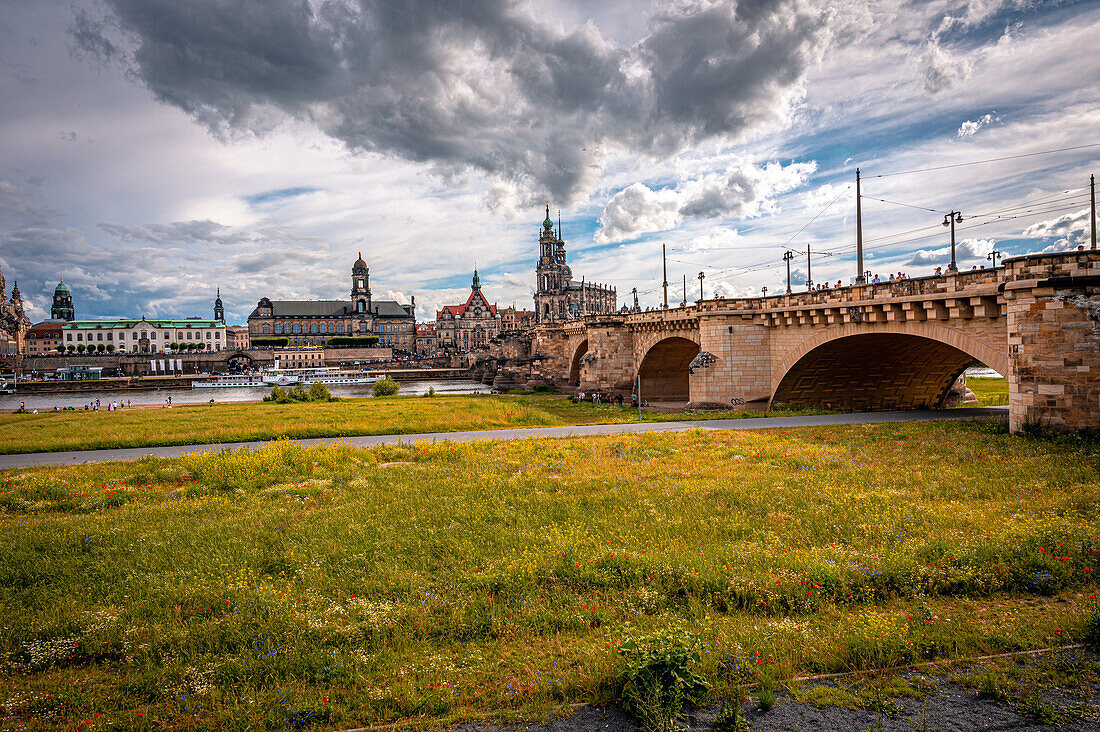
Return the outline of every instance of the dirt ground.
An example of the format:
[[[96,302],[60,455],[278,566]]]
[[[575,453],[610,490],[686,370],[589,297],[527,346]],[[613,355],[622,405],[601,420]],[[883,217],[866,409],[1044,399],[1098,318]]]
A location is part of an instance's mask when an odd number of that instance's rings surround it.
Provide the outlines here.
[[[1012,732],[1048,730],[1094,732],[1100,729],[1100,710],[1091,705],[1100,686],[1093,675],[1092,683],[1072,689],[1047,686],[1042,689],[1041,697],[1060,712],[1063,720],[1050,725],[1019,713],[1019,702],[1004,702],[977,690],[953,684],[945,674],[929,674],[923,671],[909,671],[899,675],[906,679],[920,673],[933,679],[937,689],[923,699],[897,698],[892,700],[893,710],[889,713],[795,702],[785,690],[778,692],[774,707],[766,712],[757,708],[754,700],[741,705],[749,730],[813,732],[819,730],[903,732],[957,732],[981,730]],[[528,732],[579,732],[587,730],[605,730],[609,732],[637,732],[643,729],[639,722],[616,707],[584,706],[571,717],[542,725],[496,726],[479,724],[458,726],[454,732],[502,732],[509,730]],[[715,707],[695,711],[678,720],[682,729],[691,732],[714,731],[719,708]],[[1095,665],[1100,657],[1083,651],[1067,651],[1071,658]],[[845,681],[830,680],[813,683],[824,686],[845,685]],[[1030,658],[1021,663],[1034,664],[1037,660]]]

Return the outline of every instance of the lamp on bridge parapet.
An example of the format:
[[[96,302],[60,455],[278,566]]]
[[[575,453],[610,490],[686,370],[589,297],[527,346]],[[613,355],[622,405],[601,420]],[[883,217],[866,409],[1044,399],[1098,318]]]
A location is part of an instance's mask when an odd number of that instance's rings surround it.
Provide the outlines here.
[[[956,254],[955,223],[962,223],[963,220],[960,212],[956,211],[952,211],[946,215],[942,225],[946,227],[950,226],[951,236],[951,261],[947,270],[949,272],[957,272]]]
[[[700,271],[698,277],[700,284],[700,303],[704,299],[703,286],[703,281],[705,277],[704,272]]]
[[[992,261],[993,268],[997,268],[997,258],[1003,258],[1004,253],[993,249],[987,256],[987,261]]]
[[[787,278],[786,294],[790,295],[792,291],[791,286],[791,279],[790,262],[795,256],[794,252],[789,250],[784,253],[783,258],[786,262]]]

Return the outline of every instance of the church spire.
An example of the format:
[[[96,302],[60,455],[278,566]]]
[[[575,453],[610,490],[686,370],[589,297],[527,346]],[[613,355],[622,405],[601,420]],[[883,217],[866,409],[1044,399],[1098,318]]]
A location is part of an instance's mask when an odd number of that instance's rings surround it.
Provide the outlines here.
[[[472,282],[472,290],[476,292],[480,291],[481,286],[480,284],[480,280],[477,269],[475,264]]]
[[[549,203],[547,200],[546,207],[546,216],[543,223],[543,226],[545,230],[552,232],[554,225],[550,215],[549,207]]]

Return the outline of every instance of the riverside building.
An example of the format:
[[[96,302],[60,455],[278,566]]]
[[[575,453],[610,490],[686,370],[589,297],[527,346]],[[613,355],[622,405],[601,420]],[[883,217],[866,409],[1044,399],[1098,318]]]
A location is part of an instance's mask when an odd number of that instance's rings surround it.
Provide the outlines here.
[[[415,297],[408,306],[389,300],[373,300],[369,283],[369,269],[360,254],[352,268],[350,298],[345,300],[318,300],[296,301],[261,299],[248,318],[248,332],[250,341],[255,342],[259,339],[287,338],[290,347],[324,346],[329,338],[340,336],[363,337],[377,335],[382,344],[412,352],[415,347]]]

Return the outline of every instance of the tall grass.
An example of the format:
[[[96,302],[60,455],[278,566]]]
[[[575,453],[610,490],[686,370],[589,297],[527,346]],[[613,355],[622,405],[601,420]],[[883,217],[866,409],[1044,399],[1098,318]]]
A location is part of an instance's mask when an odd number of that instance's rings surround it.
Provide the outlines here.
[[[404,720],[419,728],[490,714],[502,719],[543,716],[574,702],[618,699],[622,640],[687,629],[699,640],[700,669],[721,696],[729,660],[772,679],[1073,642],[1083,635],[1094,605],[1100,447],[1087,441],[1026,441],[984,424],[929,424],[678,434],[377,448],[306,448],[285,442],[259,452],[233,451],[161,460],[7,472],[0,476],[0,698],[3,714],[43,727],[72,727],[94,717],[102,727],[342,728]]]

